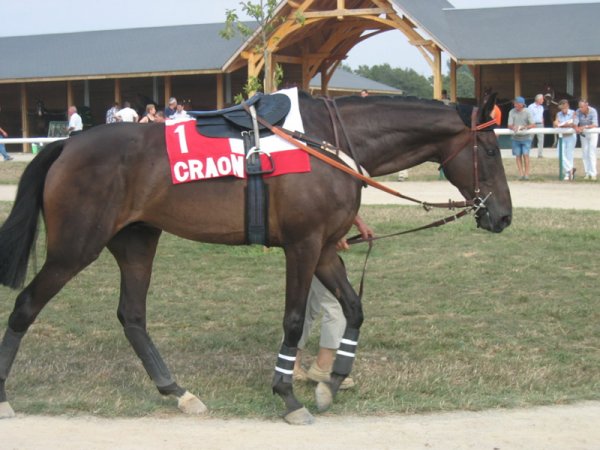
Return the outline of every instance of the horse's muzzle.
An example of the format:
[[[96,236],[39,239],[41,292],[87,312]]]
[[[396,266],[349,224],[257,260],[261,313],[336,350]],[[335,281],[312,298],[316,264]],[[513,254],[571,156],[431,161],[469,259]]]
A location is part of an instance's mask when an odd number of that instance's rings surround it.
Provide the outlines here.
[[[512,218],[510,214],[494,217],[494,214],[490,213],[490,210],[486,208],[481,208],[476,213],[475,217],[478,227],[482,228],[488,231],[496,233],[500,233],[511,224]]]

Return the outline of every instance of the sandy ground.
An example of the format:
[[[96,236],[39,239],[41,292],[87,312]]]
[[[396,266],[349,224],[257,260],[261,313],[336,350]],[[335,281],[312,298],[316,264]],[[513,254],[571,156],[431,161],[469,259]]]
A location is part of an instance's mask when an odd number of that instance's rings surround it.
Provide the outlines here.
[[[421,415],[399,415],[378,417],[332,416],[318,416],[315,424],[309,427],[294,427],[275,419],[271,421],[206,419],[190,417],[122,419],[104,419],[93,417],[54,417],[18,415],[13,419],[0,420],[0,450],[139,449],[191,449],[195,448],[218,449],[330,449],[351,450],[356,449],[451,450],[455,449],[518,450],[600,450],[600,402],[586,402],[581,404],[478,412],[461,412]],[[600,210],[600,183],[546,183],[516,182],[510,185],[514,207],[572,208]],[[404,194],[428,201],[459,199],[457,191],[447,182],[413,182],[387,183]],[[364,192],[363,204],[404,203],[397,199],[368,187]],[[13,200],[15,193],[14,187],[0,186],[0,200]],[[18,159],[28,159],[27,155],[16,155]]]
[[[129,449],[262,449],[328,449],[351,450],[355,449],[456,450],[589,450],[600,449],[600,402],[588,402],[575,405],[540,407],[528,409],[458,412],[426,415],[370,417],[343,417],[319,416],[315,424],[308,427],[291,426],[279,421],[201,419],[186,417],[171,418],[103,419],[92,417],[48,417],[19,415],[15,418],[0,421],[0,448],[5,450],[52,449],[60,450]]]

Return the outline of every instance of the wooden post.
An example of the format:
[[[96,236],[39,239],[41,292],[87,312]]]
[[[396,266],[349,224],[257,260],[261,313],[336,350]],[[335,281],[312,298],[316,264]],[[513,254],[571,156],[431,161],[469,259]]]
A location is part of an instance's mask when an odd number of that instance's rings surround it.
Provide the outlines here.
[[[172,90],[171,77],[169,76],[165,76],[164,79],[164,106],[167,107],[169,99],[172,95]]]
[[[433,76],[434,80],[433,93],[433,99],[441,99],[443,82],[442,78],[441,63],[441,51],[437,46],[433,55],[434,58],[433,63]]]
[[[456,103],[457,101],[457,65],[455,60],[451,58],[450,65],[450,101]]]
[[[482,91],[482,80],[481,73],[482,69],[480,65],[473,65],[475,66],[470,66],[470,69],[473,74],[475,81],[474,80],[475,90],[475,96],[477,104],[481,103]]]
[[[328,97],[328,90],[329,78],[327,75],[327,70],[325,65],[324,63],[321,67],[321,95],[325,97]]]
[[[74,98],[72,82],[73,81],[67,81],[67,108],[73,105],[74,105]]]
[[[521,64],[518,63],[514,65],[514,98],[518,97],[516,96],[521,96],[522,89],[521,68]]]
[[[224,77],[222,73],[220,73],[216,75],[216,108],[221,110],[224,106]]]
[[[29,129],[28,115],[27,88],[25,83],[21,83],[20,90],[21,115],[22,133],[22,137],[25,138],[29,137],[28,129]],[[26,153],[30,152],[30,144],[23,143],[22,146],[22,152]]]
[[[582,61],[580,66],[580,70],[581,98],[588,100],[589,85],[588,70],[588,61]]]
[[[115,79],[114,82],[114,101],[120,105],[121,105],[122,101],[121,94],[121,84],[120,79]]]

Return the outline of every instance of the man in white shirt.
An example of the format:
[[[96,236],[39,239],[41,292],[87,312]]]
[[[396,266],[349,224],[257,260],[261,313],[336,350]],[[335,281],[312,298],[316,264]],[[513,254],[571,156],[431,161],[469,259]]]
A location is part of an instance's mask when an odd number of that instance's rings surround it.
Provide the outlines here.
[[[535,128],[544,128],[544,120],[543,116],[544,112],[544,98],[542,94],[537,94],[533,103],[528,106],[528,109],[531,113],[533,119],[535,123]],[[539,133],[535,135],[537,138],[537,158],[543,158],[544,137],[544,133]]]
[[[83,130],[83,125],[81,116],[77,112],[77,108],[74,106],[70,106],[68,109],[68,117],[69,121],[68,126],[68,130],[69,135],[73,135],[78,133]]]
[[[123,104],[123,108],[116,113],[115,116],[119,122],[138,122],[139,118],[138,114],[135,110],[131,108],[130,103],[126,101]]]

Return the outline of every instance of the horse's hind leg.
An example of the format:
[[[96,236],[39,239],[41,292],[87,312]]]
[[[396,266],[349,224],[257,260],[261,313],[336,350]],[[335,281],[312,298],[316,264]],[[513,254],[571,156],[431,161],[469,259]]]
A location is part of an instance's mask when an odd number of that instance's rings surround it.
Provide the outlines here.
[[[116,259],[121,271],[121,288],[118,315],[119,320],[123,326],[125,334],[148,374],[155,384],[162,395],[175,395],[178,399],[178,406],[186,414],[203,414],[207,408],[198,398],[179,386],[174,380],[168,368],[146,330],[146,298],[151,276],[152,265],[161,231],[157,229],[142,225],[132,225],[120,231],[107,246]]]
[[[92,262],[96,257],[98,253],[90,253],[90,257],[79,261],[72,257],[70,252],[63,249],[62,257],[58,258],[53,256],[53,252],[49,251],[49,256],[40,271],[31,282],[17,297],[14,308],[9,318],[8,326],[0,346],[0,418],[7,418],[15,415],[7,400],[5,389],[5,384],[18,351],[21,340],[38,315],[45,306],[62,288],[65,284],[81,270]]]

